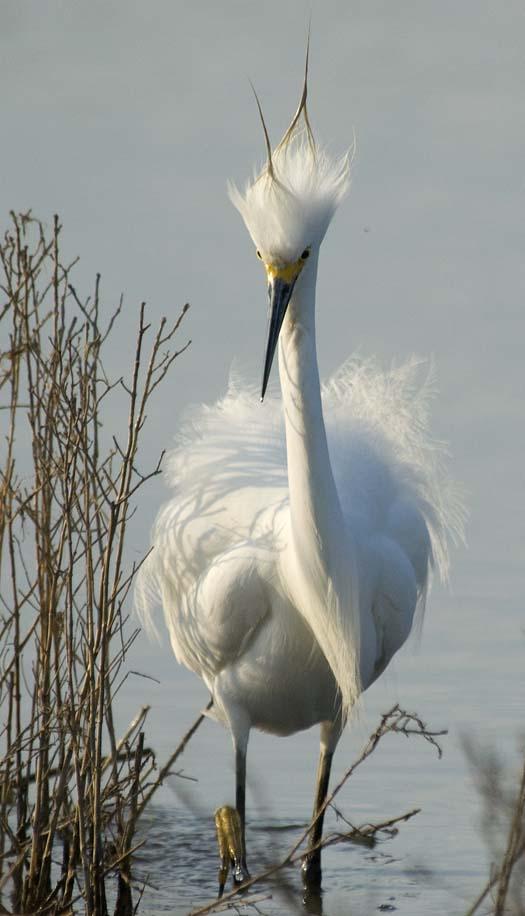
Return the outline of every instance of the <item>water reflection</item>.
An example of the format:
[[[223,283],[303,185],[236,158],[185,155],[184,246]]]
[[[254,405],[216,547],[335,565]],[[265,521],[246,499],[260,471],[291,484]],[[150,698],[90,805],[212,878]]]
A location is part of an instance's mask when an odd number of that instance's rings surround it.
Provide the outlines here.
[[[152,807],[142,822],[138,839],[146,841],[135,857],[134,877],[136,886],[146,885],[140,911],[145,916],[168,913],[172,916],[180,916],[213,901],[217,895],[218,855],[213,818],[188,810],[169,807]],[[343,846],[327,850],[323,886],[304,888],[299,865],[288,865],[249,890],[249,896],[263,894],[262,912],[267,916],[290,914],[321,916],[343,916],[368,914],[379,908],[395,909],[393,896],[375,900],[370,910],[369,887],[377,881],[377,869],[394,861],[389,854],[370,856],[370,851]],[[263,872],[282,860],[304,828],[304,824],[274,821],[249,827],[252,874]],[[236,902],[240,913],[254,912],[249,906],[243,907],[240,897]],[[362,910],[364,895],[367,900],[366,908]]]
[[[305,888],[303,894],[303,903],[305,911],[313,916],[323,916],[322,889],[320,887],[316,889],[312,888]]]
[[[147,884],[140,911],[147,916],[163,913],[184,914],[215,899],[217,894],[218,855],[213,818],[182,809],[153,807],[142,822],[138,839],[146,841],[135,857],[134,877],[137,885]],[[268,892],[269,898],[264,901],[264,913],[269,916],[307,912],[319,916],[323,913],[321,890],[304,893],[298,866],[287,866],[260,885],[251,888],[249,893]],[[304,828],[303,824],[270,823],[255,826],[251,835],[251,874],[262,872],[280,862],[291,846],[291,842]],[[239,899],[240,911],[245,912]]]

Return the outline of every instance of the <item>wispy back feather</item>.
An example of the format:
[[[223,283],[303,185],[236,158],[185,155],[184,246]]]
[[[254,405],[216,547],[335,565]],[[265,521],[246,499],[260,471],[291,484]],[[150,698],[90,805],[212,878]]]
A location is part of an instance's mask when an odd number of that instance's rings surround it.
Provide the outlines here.
[[[383,372],[371,361],[353,359],[345,363],[323,387],[323,406],[332,466],[344,514],[357,525],[396,541],[413,565],[422,608],[431,565],[435,565],[441,578],[447,578],[449,544],[463,538],[464,512],[460,491],[449,478],[446,467],[447,449],[428,435],[428,403],[434,387],[432,370],[420,384],[423,362],[416,360]],[[283,506],[289,501],[284,423],[280,398],[270,397],[261,408],[257,387],[247,385],[233,372],[227,394],[213,406],[197,406],[188,411],[178,434],[176,447],[167,456],[166,479],[174,495],[161,511],[153,533],[154,548],[140,572],[137,588],[137,607],[144,622],[152,626],[154,609],[160,602],[160,586],[168,570],[181,593],[191,587],[202,566],[192,568],[192,544],[186,543],[192,518],[199,519],[199,527],[209,525],[210,535],[204,541],[210,560],[237,540],[246,538],[247,524],[253,522],[255,497],[260,501],[261,512],[273,503]],[[409,519],[391,513],[392,507],[402,503],[415,509]],[[217,506],[221,511],[220,526],[215,527]],[[422,520],[429,536],[421,538]],[[242,498],[249,491],[249,500]]]

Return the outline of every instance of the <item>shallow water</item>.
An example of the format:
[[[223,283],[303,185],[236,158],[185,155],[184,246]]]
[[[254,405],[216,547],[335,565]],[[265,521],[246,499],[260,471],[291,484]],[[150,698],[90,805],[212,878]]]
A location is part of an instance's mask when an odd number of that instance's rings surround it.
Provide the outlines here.
[[[477,895],[488,875],[489,857],[480,828],[481,806],[462,746],[463,735],[471,735],[499,750],[510,765],[514,759],[525,706],[523,676],[524,643],[517,600],[449,593],[437,588],[431,600],[421,647],[406,647],[380,681],[365,696],[360,714],[342,738],[335,759],[333,779],[337,780],[353,761],[385,711],[396,702],[409,711],[417,711],[432,728],[448,728],[449,734],[441,739],[443,759],[422,738],[387,735],[339,795],[338,806],[354,823],[384,820],[418,807],[422,812],[400,828],[396,837],[383,839],[373,849],[341,843],[324,853],[322,909],[313,910],[332,916],[386,912],[405,914],[462,914]],[[218,861],[213,822],[214,808],[233,801],[234,779],[229,735],[217,723],[206,719],[177,765],[197,783],[174,775],[160,791],[141,828],[145,844],[136,863],[136,877],[148,880],[141,912],[183,914],[215,897]],[[310,814],[317,755],[316,729],[284,740],[254,733],[250,741],[248,768],[247,833],[249,864],[253,874],[280,860],[299,835]],[[208,699],[199,681],[178,667],[166,650],[142,644],[141,670],[154,670],[162,684],[139,680],[125,700],[152,703],[148,742],[166,757]],[[283,872],[292,894],[283,898],[280,888],[266,881],[253,890],[273,896],[258,906],[269,915],[304,910],[298,867]],[[338,829],[334,813],[330,811],[324,829]]]
[[[523,514],[523,206],[523,3],[340,3],[313,3],[311,97],[315,129],[341,151],[350,143],[354,124],[358,140],[352,193],[327,238],[319,281],[319,348],[323,376],[355,350],[376,355],[385,367],[414,353],[435,355],[439,391],[432,430],[452,445],[454,476],[468,488],[470,550],[452,554],[453,592],[434,589],[419,652],[406,648],[364,699],[360,717],[342,738],[333,768],[336,779],[352,761],[381,714],[398,701],[436,727],[449,728],[441,761],[424,742],[389,736],[346,788],[338,804],[354,821],[389,817],[420,806],[423,812],[374,850],[343,846],[326,851],[323,884],[325,914],[364,914],[395,906],[399,914],[462,914],[487,878],[489,859],[480,829],[480,802],[460,743],[465,732],[485,741],[511,762],[524,717]],[[190,401],[213,401],[222,391],[234,355],[253,363],[262,348],[267,298],[240,222],[227,205],[224,184],[229,175],[242,182],[261,150],[246,73],[259,87],[274,140],[296,106],[309,4],[183,4],[160,0],[154,7],[115,0],[105,6],[102,30],[99,4],[61,4],[60,17],[49,15],[48,4],[6,4],[0,34],[4,72],[3,123],[5,137],[22,139],[3,145],[4,200],[44,218],[58,210],[65,222],[68,251],[83,256],[74,283],[84,297],[100,269],[107,308],[126,289],[126,304],[112,353],[114,375],[127,374],[136,326],[136,302],[148,299],[152,324],[189,297],[193,306],[179,342],[195,341],[151,406],[141,467],[152,468],[177,429],[176,414]],[[212,811],[233,798],[232,754],[227,733],[206,720],[179,763],[198,783],[174,777],[159,793],[142,826],[147,842],[137,863],[137,874],[151,876],[140,912],[182,914],[214,895],[217,864]],[[251,870],[292,841],[295,831],[269,832],[258,828],[306,822],[311,812],[318,739],[314,731],[283,740],[254,734],[249,752],[248,839]],[[119,699],[120,732],[145,702],[152,706],[145,739],[165,760],[208,697],[197,679],[176,666],[169,649],[150,646],[142,635],[129,658],[129,669],[157,676],[161,683],[130,676]],[[155,511],[167,494],[153,481],[139,507],[134,560],[143,556]],[[286,913],[285,903],[262,903],[265,913]]]

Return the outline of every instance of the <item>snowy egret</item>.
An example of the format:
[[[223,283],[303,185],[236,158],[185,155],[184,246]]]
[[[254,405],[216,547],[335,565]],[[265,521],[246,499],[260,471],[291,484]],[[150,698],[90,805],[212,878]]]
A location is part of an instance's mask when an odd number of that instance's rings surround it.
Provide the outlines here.
[[[245,787],[247,746],[251,728],[285,736],[320,723],[320,753],[313,815],[320,810],[326,797],[333,754],[349,713],[361,692],[377,678],[410,634],[416,609],[423,606],[432,565],[446,574],[448,538],[461,521],[453,489],[442,469],[442,451],[425,432],[428,384],[418,385],[416,362],[383,373],[372,364],[351,359],[321,388],[315,340],[315,288],[320,246],[336,209],[349,187],[349,157],[335,159],[315,142],[307,112],[307,63],[302,98],[282,142],[272,151],[258,99],[268,158],[260,174],[242,191],[231,185],[230,196],[243,218],[265,272],[271,304],[262,387],[263,399],[277,347],[282,398],[268,398],[261,407],[256,393],[232,378],[226,396],[212,407],[195,407],[167,461],[168,480],[175,492],[158,516],[153,533],[153,549],[139,574],[138,606],[146,623],[151,623],[154,604],[162,604],[176,659],[202,677],[213,697],[213,715],[230,728],[235,752],[237,811],[240,819],[241,847],[233,873],[239,883],[248,875],[245,858]],[[312,829],[302,872],[311,883],[320,881],[320,851],[312,849],[322,837],[322,815]],[[231,809],[225,809],[223,820],[231,819]]]

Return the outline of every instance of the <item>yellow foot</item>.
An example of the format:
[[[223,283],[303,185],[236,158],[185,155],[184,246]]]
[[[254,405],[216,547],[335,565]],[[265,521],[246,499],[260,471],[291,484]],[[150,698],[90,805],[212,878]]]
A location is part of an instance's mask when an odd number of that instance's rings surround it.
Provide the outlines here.
[[[242,837],[242,828],[240,818],[236,809],[230,806],[223,806],[215,811],[215,822],[221,863],[218,871],[219,889],[218,898],[222,896],[231,864],[234,884],[239,885],[243,883],[250,877],[246,867]]]

